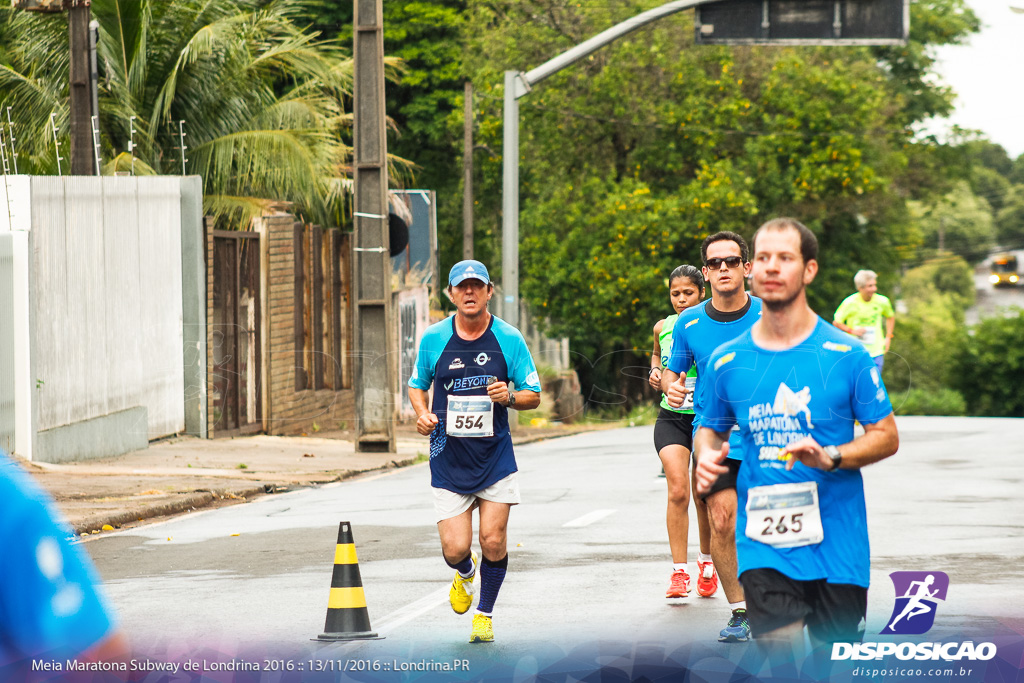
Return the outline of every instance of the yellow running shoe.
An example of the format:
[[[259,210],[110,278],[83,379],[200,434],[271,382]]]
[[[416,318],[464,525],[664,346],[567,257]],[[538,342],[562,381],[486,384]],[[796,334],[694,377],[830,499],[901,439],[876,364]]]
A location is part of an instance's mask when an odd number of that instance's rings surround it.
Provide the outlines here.
[[[469,643],[493,642],[494,638],[492,624],[492,617],[477,613],[473,616],[472,631]]]
[[[472,553],[473,573],[469,578],[463,578],[457,570],[449,593],[449,598],[452,609],[458,614],[464,614],[470,609],[475,591],[474,583],[477,573],[478,559],[476,553]]]

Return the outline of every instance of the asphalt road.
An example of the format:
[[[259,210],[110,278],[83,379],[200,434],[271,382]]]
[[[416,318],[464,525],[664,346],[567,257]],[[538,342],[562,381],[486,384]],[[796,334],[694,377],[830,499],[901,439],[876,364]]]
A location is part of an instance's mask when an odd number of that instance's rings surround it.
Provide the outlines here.
[[[390,662],[469,659],[475,679],[497,665],[520,679],[543,664],[602,643],[617,642],[617,651],[667,650],[687,643],[701,662],[735,661],[746,644],[719,645],[715,638],[729,615],[724,595],[668,601],[663,597],[671,569],[664,523],[665,490],[649,427],[589,433],[518,448],[524,504],[511,511],[509,572],[495,609],[495,644],[469,646],[470,615],[454,615],[446,601],[452,571],[441,560],[425,464],[363,479],[270,497],[249,504],[206,512],[92,539],[86,545],[107,584],[107,591],[136,650],[161,660],[187,657]],[[872,549],[872,574],[867,631],[877,635],[891,613],[895,592],[887,574],[899,570],[942,570],[950,575],[949,595],[930,637],[1024,633],[1024,589],[1024,504],[1020,495],[1024,471],[1024,420],[965,418],[900,418],[901,446],[899,454],[865,470]],[[339,521],[352,523],[371,624],[386,639],[341,645],[311,642],[323,630]],[[691,564],[695,558],[697,533],[691,514]]]

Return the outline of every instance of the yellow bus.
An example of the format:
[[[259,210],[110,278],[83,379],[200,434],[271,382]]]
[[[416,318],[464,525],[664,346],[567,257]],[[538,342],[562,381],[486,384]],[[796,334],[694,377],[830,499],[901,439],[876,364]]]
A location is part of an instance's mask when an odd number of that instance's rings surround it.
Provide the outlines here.
[[[994,286],[1007,285],[1013,286],[1018,284],[1019,279],[1018,266],[1018,259],[1013,253],[1001,253],[993,256],[989,280]]]

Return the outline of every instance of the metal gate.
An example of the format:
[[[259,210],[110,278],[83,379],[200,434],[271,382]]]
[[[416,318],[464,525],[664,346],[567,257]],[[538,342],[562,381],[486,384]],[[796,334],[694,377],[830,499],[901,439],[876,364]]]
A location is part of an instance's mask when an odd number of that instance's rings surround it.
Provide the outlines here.
[[[5,234],[0,233],[0,449],[8,454],[13,453],[15,445],[15,387],[14,364],[14,262],[13,236],[9,233]]]
[[[261,333],[260,259],[260,237],[258,232],[225,231],[213,230],[213,280],[211,333],[213,380],[209,395],[210,410],[213,418],[213,437],[254,433],[262,430]]]

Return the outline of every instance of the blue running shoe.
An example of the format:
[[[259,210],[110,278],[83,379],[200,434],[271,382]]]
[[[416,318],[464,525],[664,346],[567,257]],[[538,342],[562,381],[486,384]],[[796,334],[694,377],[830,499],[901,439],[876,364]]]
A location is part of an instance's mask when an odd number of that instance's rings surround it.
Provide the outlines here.
[[[751,636],[745,609],[740,608],[733,610],[732,615],[726,627],[720,631],[719,642],[747,642]]]

